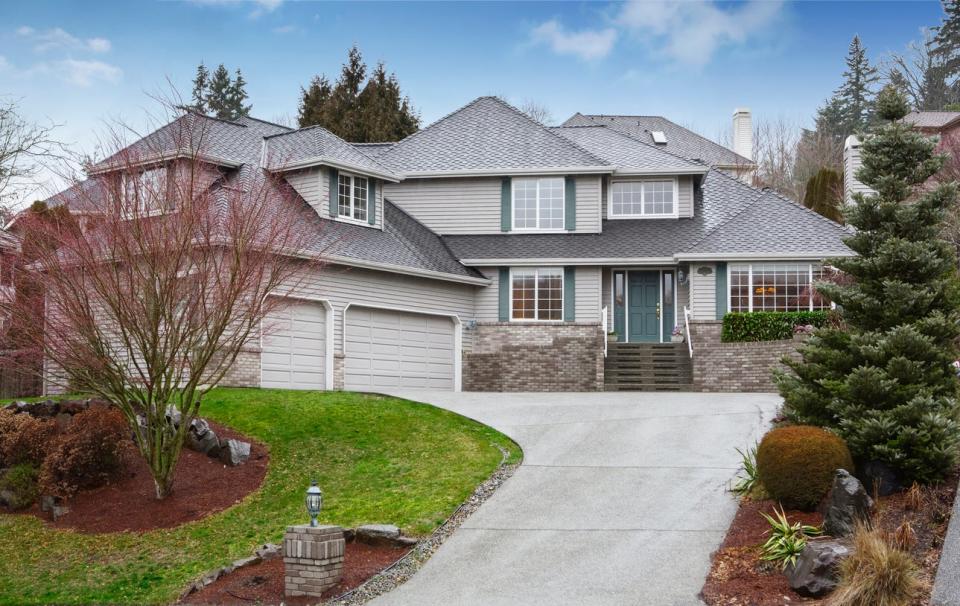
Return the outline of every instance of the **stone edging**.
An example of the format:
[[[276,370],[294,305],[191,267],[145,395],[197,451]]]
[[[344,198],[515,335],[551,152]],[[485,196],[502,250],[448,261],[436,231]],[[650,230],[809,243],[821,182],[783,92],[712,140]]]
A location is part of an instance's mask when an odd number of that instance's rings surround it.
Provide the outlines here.
[[[960,488],[954,498],[951,517],[945,538],[935,578],[930,604],[934,606],[955,606],[960,603]]]
[[[359,586],[326,602],[325,605],[346,606],[359,606],[402,585],[420,569],[447,538],[501,486],[513,474],[520,464],[507,465],[508,450],[496,446],[501,450],[502,456],[501,464],[489,478],[477,487],[468,499],[458,507],[456,511],[427,538],[421,541],[402,558]]]
[[[235,561],[231,564],[220,568],[206,574],[196,581],[190,584],[179,596],[177,602],[180,602],[193,593],[199,591],[217,580],[221,577],[238,569],[260,563],[267,560],[271,560],[282,556],[282,549],[279,545],[267,543],[259,547],[255,551],[255,555]]]

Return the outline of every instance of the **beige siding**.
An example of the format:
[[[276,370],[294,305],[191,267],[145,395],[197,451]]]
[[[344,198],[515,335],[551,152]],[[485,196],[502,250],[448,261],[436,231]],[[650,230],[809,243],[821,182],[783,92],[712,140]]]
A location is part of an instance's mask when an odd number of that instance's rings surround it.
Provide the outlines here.
[[[330,218],[330,209],[328,193],[329,187],[329,172],[327,168],[322,167],[290,172],[285,175],[287,181],[321,217]],[[383,214],[383,193],[385,184],[378,181],[377,190],[375,227],[382,228]]]
[[[476,296],[476,311],[477,321],[482,322],[495,322],[499,320],[499,268],[495,267],[486,267],[477,269],[492,282],[489,286],[478,288]]]
[[[687,282],[682,284],[677,281],[677,291],[676,295],[677,299],[677,313],[678,323],[683,323],[683,307],[691,308],[690,293],[691,293],[689,272],[686,268],[684,270],[687,274]]]
[[[678,213],[680,217],[694,217],[694,177],[687,175],[682,175],[677,177],[678,185],[677,199]],[[602,195],[602,219],[608,219],[609,192],[609,179],[604,179]],[[642,178],[628,179],[624,178],[619,180],[637,180]],[[615,178],[611,180],[615,182],[619,179]]]
[[[608,268],[602,268],[601,291],[601,307],[606,307],[607,311],[607,316],[608,330],[613,331],[613,315],[612,292],[612,269]]]
[[[700,320],[712,320],[716,318],[716,266],[712,263],[706,264],[692,264],[690,270],[691,306],[693,319]],[[700,271],[705,273],[708,269],[710,274],[704,275]]]
[[[575,322],[600,322],[601,290],[601,282],[600,267],[578,266],[575,271]]]
[[[479,177],[475,178],[412,179],[396,184],[387,184],[384,191],[387,199],[402,208],[438,234],[501,234],[501,189],[502,179],[498,177]],[[596,176],[585,176],[576,178],[576,232],[600,232],[600,178]]]
[[[410,311],[457,315],[464,324],[475,318],[474,298],[477,287],[404,275],[331,265],[321,269],[304,280],[297,290],[297,294],[329,300],[334,310],[335,352],[342,353],[343,312],[347,304],[392,307]],[[469,349],[471,331],[463,330],[464,349]]]

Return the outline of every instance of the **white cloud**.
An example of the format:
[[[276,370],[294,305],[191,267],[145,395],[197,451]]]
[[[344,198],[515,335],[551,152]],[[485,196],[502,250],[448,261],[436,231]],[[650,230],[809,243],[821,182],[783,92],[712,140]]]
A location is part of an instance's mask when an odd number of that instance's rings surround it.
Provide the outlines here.
[[[758,35],[775,27],[783,12],[784,4],[783,0],[754,0],[724,8],[711,1],[674,2],[663,0],[632,0],[625,5],[616,20],[617,24],[635,36],[648,42],[652,48],[658,48],[667,56],[678,63],[699,66],[709,63],[715,53],[722,47],[743,45]]]
[[[567,31],[555,18],[541,24],[532,30],[531,38],[534,43],[548,45],[554,53],[573,55],[585,60],[600,59],[609,54],[612,49],[617,37],[616,29],[610,28],[599,30],[582,30],[578,32]]]
[[[255,9],[248,15],[252,18],[257,18],[265,14],[273,12],[283,4],[284,0],[187,0],[191,3],[204,6],[245,6],[252,5]]]
[[[117,82],[122,76],[122,71],[115,66],[96,60],[84,60],[66,59],[55,64],[58,72],[68,82],[83,87],[88,87],[96,81]]]
[[[34,52],[43,53],[55,50],[86,51],[97,53],[106,53],[112,48],[109,40],[99,37],[82,39],[69,33],[60,27],[39,31],[29,26],[22,26],[16,30],[17,35],[26,38],[34,44]]]

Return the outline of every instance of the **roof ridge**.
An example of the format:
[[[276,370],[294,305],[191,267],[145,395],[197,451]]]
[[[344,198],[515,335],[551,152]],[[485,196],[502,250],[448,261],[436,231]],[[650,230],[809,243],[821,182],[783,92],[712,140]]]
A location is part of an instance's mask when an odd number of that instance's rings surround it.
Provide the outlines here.
[[[468,103],[442,116],[423,128],[421,128],[400,140],[396,142],[395,146],[399,146],[415,138],[441,122],[465,110],[469,107],[476,104],[481,100],[488,97],[482,96],[474,99]]]
[[[660,152],[664,153],[684,161],[700,165],[710,167],[706,163],[694,158],[688,158],[686,157],[650,142],[644,141],[640,138],[629,133],[623,132],[605,125],[598,125],[604,128],[608,128],[610,131],[628,139],[655,149]]]
[[[183,107],[184,114],[163,126],[166,126],[180,119],[190,115],[200,118],[206,119],[227,124],[244,128],[248,126],[235,121],[208,115],[194,108],[188,107]],[[164,127],[160,127],[150,133],[151,134],[158,131]]]
[[[274,126],[286,129],[288,132],[298,130],[291,127],[259,118],[252,116],[246,115],[241,118],[249,119],[258,122]],[[283,133],[277,133],[280,134],[285,134]]]
[[[321,129],[329,131],[324,127],[320,125],[311,125],[306,127],[302,127],[295,129],[288,130],[287,132],[276,133],[269,135],[264,135],[263,138],[267,139],[287,135],[294,134],[311,130],[317,129]]]
[[[684,252],[689,251],[708,238],[719,229],[754,206],[764,198],[764,191],[759,189],[741,181],[717,169],[711,168],[708,174],[720,174],[729,179],[749,188],[756,194],[756,198],[752,201],[748,203],[742,208],[725,219],[712,228],[706,231],[702,237],[696,240],[684,249]]]

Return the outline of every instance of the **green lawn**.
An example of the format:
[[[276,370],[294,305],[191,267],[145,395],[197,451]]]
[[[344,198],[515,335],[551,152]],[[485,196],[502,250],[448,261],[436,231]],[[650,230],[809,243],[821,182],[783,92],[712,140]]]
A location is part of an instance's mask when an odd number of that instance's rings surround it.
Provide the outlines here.
[[[512,459],[520,458],[519,448],[505,436],[486,426],[434,407],[386,397],[338,392],[309,392],[220,388],[210,394],[203,405],[202,414],[268,444],[272,458],[263,487],[240,504],[211,517],[176,528],[140,534],[124,533],[93,535],[50,529],[32,516],[0,515],[0,604],[55,603],[170,603],[196,576],[250,554],[259,543],[280,541],[285,525],[306,522],[302,493],[314,477],[325,492],[321,522],[352,526],[364,523],[394,523],[410,534],[427,534],[435,528],[500,464],[502,454],[497,446],[510,450]]]

